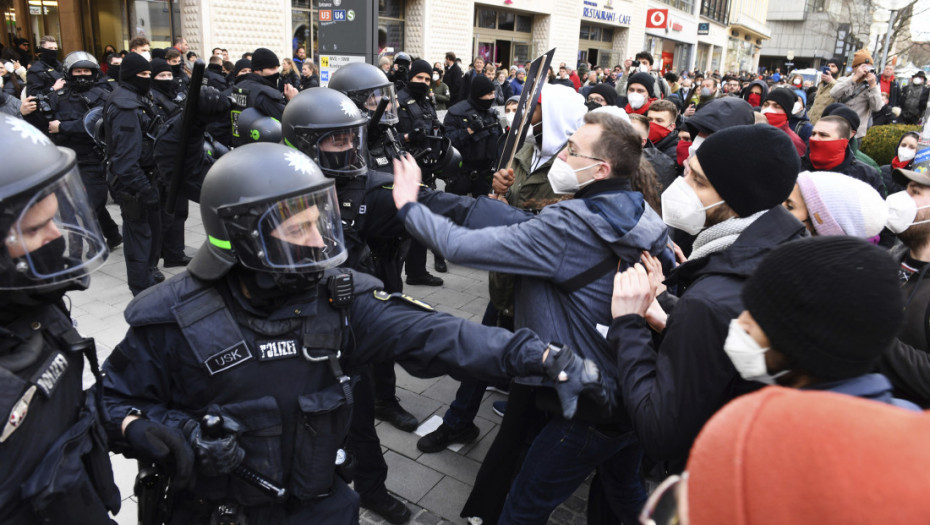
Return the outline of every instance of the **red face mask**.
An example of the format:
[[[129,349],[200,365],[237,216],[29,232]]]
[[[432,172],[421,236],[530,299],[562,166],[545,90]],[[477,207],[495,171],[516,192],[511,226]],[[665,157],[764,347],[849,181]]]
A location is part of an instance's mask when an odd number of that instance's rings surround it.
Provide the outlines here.
[[[671,133],[671,130],[654,122],[650,122],[650,125],[648,139],[650,141],[654,144],[659,142]]]
[[[751,106],[756,107],[760,106],[761,104],[761,94],[751,93],[748,97],[748,102]]]
[[[825,140],[815,140],[812,138],[809,142],[809,158],[813,167],[819,170],[825,170],[834,168],[843,162],[848,144],[848,139]]]
[[[680,140],[676,148],[676,157],[678,166],[683,166],[685,161],[689,155],[689,149],[692,144],[692,141],[688,141]]]
[[[787,122],[788,118],[787,114],[783,113],[777,113],[771,112],[769,113],[765,113],[764,115],[772,126],[779,128],[783,127]]]

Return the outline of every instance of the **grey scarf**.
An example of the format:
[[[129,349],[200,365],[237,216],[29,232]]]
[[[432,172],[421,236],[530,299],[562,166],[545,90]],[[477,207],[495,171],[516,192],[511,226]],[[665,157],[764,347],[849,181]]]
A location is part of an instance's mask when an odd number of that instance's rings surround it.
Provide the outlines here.
[[[710,227],[698,234],[693,245],[693,249],[689,259],[694,260],[714,253],[723,251],[730,247],[747,227],[769,210],[763,210],[744,218],[732,218]]]

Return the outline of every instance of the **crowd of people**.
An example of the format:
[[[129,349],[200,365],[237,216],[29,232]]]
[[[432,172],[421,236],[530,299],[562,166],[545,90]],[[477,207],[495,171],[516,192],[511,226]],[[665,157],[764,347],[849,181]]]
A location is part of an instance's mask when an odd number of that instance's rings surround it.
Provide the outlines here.
[[[410,433],[421,424],[396,397],[395,362],[419,377],[450,375],[461,382],[440,426],[415,442],[425,455],[478,439],[477,415],[487,388],[508,393],[493,409],[504,417],[460,515],[471,523],[541,524],[591,476],[587,523],[835,523],[922,520],[926,512],[923,431],[930,423],[930,285],[930,136],[902,131],[893,161],[881,167],[859,148],[869,131],[893,123],[924,124],[928,93],[923,71],[900,84],[891,65],[879,73],[868,51],[828,62],[813,82],[798,74],[662,73],[646,51],[617,66],[551,67],[538,86],[523,67],[488,63],[479,55],[467,66],[451,51],[436,63],[404,53],[339,68],[322,88],[313,58],[299,45],[290,58],[259,47],[232,63],[227,50],[215,47],[203,67],[182,37],[163,50],[135,37],[126,52],[108,48],[101,60],[44,36],[35,55],[25,39],[1,51],[0,149],[5,159],[0,176],[0,377],[0,413],[9,414],[0,441],[0,523],[109,523],[121,503],[108,458],[112,451],[138,460],[139,523],[358,523],[360,506],[395,524],[410,521],[411,510],[385,488],[388,470],[374,424],[377,419]],[[91,272],[122,248],[132,300],[126,307],[127,335],[100,366],[93,343],[74,328],[65,294],[88,288]],[[444,286],[426,267],[429,250],[439,275],[452,263],[488,271],[489,301],[480,325],[444,313],[404,293],[404,285]],[[198,202],[206,240],[192,258],[184,250],[189,202]],[[85,359],[97,384],[82,390]],[[186,270],[166,281],[158,265]],[[119,223],[107,211],[110,198],[119,206]]]

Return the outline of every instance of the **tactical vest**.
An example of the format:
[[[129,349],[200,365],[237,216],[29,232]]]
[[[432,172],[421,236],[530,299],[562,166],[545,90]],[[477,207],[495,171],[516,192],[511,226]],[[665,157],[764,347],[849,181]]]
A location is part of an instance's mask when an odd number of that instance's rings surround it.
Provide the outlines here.
[[[93,352],[93,341],[83,338],[76,332],[67,316],[55,306],[45,306],[31,311],[6,328],[25,341],[17,343],[8,339],[0,343],[0,412],[5,418],[0,435],[0,523],[107,523],[107,511],[118,512],[120,505],[119,491],[114,484],[106,442],[93,399],[82,391],[83,352]]]
[[[256,107],[258,97],[263,94],[273,100],[281,99],[283,96],[281,92],[267,85],[252,79],[246,79],[231,87],[231,91],[229,97],[231,103],[230,116],[230,121],[232,140],[232,145],[235,147],[243,145],[250,142],[246,137],[240,137],[238,126],[238,120],[242,111],[250,107]]]
[[[104,105],[110,93],[106,88],[96,85],[90,89],[84,92],[75,91],[68,86],[54,93],[51,98],[51,103],[54,110],[55,119],[62,123],[76,121],[80,129],[75,133],[58,133],[50,135],[57,145],[70,148],[76,152],[79,164],[83,166],[90,164],[98,165],[104,160],[104,156],[92,138],[83,130],[83,118],[90,109]]]
[[[498,159],[499,141],[503,134],[496,111],[492,109],[481,111],[475,108],[466,100],[451,107],[448,112],[451,116],[461,121],[462,127],[468,127],[476,118],[484,124],[485,128],[481,131],[469,136],[468,140],[456,145],[462,155],[464,168],[468,170],[480,169],[485,170],[490,169],[491,164]]]
[[[185,272],[137,296],[128,306],[125,317],[132,327],[173,323],[186,341],[183,369],[171,371],[195,399],[185,399],[185,405],[198,407],[190,415],[195,421],[212,411],[239,424],[238,441],[245,453],[244,464],[266,478],[285,485],[291,495],[302,502],[328,496],[332,487],[336,458],[348,432],[353,401],[350,376],[345,372],[352,350],[352,338],[346,336],[349,304],[336,308],[328,290],[332,278],[349,274],[354,282],[354,295],[371,291],[381,285],[372,277],[347,270],[327,270],[316,289],[306,295],[317,298],[296,316],[276,320],[254,316],[245,311],[229,293],[225,279],[211,284],[197,279]],[[275,503],[271,496],[232,476],[199,477],[192,491],[196,496],[213,502],[230,498],[247,507]]]

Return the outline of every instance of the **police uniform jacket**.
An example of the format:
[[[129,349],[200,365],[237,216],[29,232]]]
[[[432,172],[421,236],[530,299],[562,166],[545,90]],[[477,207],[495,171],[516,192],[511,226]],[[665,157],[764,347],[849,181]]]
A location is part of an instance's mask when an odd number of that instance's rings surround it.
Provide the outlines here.
[[[446,130],[446,135],[462,155],[464,169],[489,170],[494,162],[498,159],[503,145],[500,140],[503,135],[503,131],[500,125],[498,115],[495,109],[482,110],[474,107],[468,99],[459,102],[449,108],[443,122]],[[480,131],[469,134],[468,129],[477,121],[480,121],[485,128]]]
[[[101,107],[105,104],[110,92],[104,88],[96,85],[87,91],[77,91],[67,84],[63,89],[53,93],[50,103],[54,111],[54,119],[60,121],[58,133],[49,135],[57,145],[70,148],[76,152],[79,165],[81,170],[92,170],[96,172],[102,172],[102,157],[101,152],[97,151],[95,142],[85,130],[83,118],[91,108]]]
[[[110,159],[110,169],[113,175],[111,189],[116,197],[123,194],[134,195],[145,195],[155,191],[150,176],[155,166],[153,151],[153,137],[159,125],[159,118],[150,97],[137,92],[133,86],[126,84],[118,86],[108,98],[104,108],[104,124],[108,155]]]
[[[231,107],[230,114],[232,145],[237,146],[246,143],[239,136],[237,123],[239,114],[247,108],[255,108],[265,115],[280,121],[282,117],[286,101],[285,96],[271,84],[258,74],[250,73],[233,85],[230,94]]]
[[[29,68],[27,72],[26,87],[27,96],[33,96],[38,94],[49,95],[56,81],[62,77],[55,65],[51,65],[41,60],[37,60]]]
[[[63,308],[57,305],[43,305],[14,314],[4,311],[0,313],[4,318],[3,327],[9,334],[0,339],[0,410],[6,418],[0,431],[0,523],[15,525],[51,523],[111,524],[107,511],[118,512],[120,505],[119,491],[114,484],[103,430],[98,421],[95,403],[82,390],[83,355],[77,343],[85,341],[78,335]]]
[[[124,446],[118,426],[132,408],[141,409],[149,419],[186,431],[209,410],[234,420],[239,425],[238,442],[245,452],[244,464],[287,488],[295,503],[302,504],[326,495],[333,484],[334,458],[347,432],[352,403],[351,388],[345,378],[372,360],[394,359],[416,376],[428,377],[449,373],[454,377],[498,381],[513,375],[543,375],[541,360],[546,345],[528,330],[513,332],[485,327],[433,310],[423,303],[402,296],[379,291],[379,281],[351,270],[327,270],[317,287],[262,311],[243,297],[236,271],[212,283],[203,282],[185,272],[138,295],[125,310],[130,331],[105,363],[104,398],[112,423],[111,436],[116,447]],[[198,476],[193,495],[208,501],[231,498],[246,506],[272,504],[268,496],[230,476]],[[351,303],[340,309],[330,303],[329,278],[348,273],[355,281]]]

